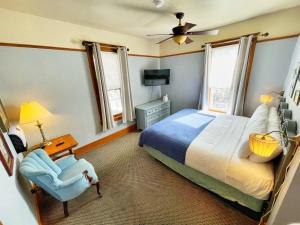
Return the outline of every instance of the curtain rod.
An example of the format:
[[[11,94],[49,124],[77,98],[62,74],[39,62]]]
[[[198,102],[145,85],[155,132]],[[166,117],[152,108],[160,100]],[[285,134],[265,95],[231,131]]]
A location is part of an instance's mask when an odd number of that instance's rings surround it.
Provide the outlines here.
[[[259,36],[266,37],[270,34],[268,32],[264,33],[258,32],[254,33],[252,33],[239,36],[231,38],[219,40],[218,41],[208,42],[201,46],[203,48],[204,48],[206,44],[210,44],[214,45],[215,44],[219,44],[223,43],[236,41],[242,37],[247,36],[253,35],[253,36],[257,37]]]
[[[90,46],[94,43],[97,43],[102,47],[114,49],[117,49],[119,47],[125,47],[127,50],[128,51],[130,50],[124,46],[118,45],[114,45],[110,44],[102,43],[87,41],[82,41],[82,45],[85,46]]]

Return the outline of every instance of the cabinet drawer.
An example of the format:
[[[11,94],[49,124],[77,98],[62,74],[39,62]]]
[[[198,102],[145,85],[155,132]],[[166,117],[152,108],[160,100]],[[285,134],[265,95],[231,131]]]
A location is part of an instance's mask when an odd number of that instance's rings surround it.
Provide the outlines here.
[[[160,116],[159,118],[157,118],[153,120],[147,122],[146,127],[148,127],[160,121],[161,120]]]
[[[162,120],[170,115],[170,113],[168,112],[163,113],[165,114],[161,114],[157,115],[150,120],[147,120],[146,123],[146,127],[148,127]]]
[[[147,121],[150,121],[157,118],[161,117],[163,115],[168,113],[169,115],[170,111],[169,108],[167,108],[162,110],[161,110],[157,112],[150,114],[152,115],[147,116]]]
[[[161,109],[157,106],[149,109],[148,108],[146,115],[147,113],[147,116],[155,113],[159,111]]]
[[[147,110],[146,115],[150,115],[164,109],[166,109],[170,107],[170,102],[166,102],[166,103],[153,107]]]

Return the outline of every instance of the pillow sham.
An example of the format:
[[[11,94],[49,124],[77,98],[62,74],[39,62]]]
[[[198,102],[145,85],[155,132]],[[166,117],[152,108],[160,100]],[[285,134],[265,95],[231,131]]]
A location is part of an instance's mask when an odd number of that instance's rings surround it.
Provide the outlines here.
[[[246,129],[251,129],[252,124],[253,125],[256,125],[256,121],[261,120],[266,120],[267,122],[269,113],[269,108],[267,104],[262,104],[260,105],[259,105],[252,115],[247,124]],[[267,127],[267,124],[266,125]]]
[[[254,162],[263,163],[268,162],[274,159],[275,158],[283,151],[282,140],[281,134],[277,132],[275,132],[270,134],[270,136],[271,136],[279,141],[279,144],[277,148],[270,157],[262,157],[258,155],[253,154],[252,152],[248,159]],[[267,132],[276,131],[280,130],[280,120],[278,114],[277,116],[277,111],[275,107],[272,107],[269,112],[268,123],[267,128]]]
[[[269,110],[268,106],[265,104],[261,104],[255,111],[249,120],[244,131],[239,144],[238,147],[238,154],[239,158],[246,158],[250,156],[251,152],[248,141],[250,133],[264,133],[267,131],[267,127]]]

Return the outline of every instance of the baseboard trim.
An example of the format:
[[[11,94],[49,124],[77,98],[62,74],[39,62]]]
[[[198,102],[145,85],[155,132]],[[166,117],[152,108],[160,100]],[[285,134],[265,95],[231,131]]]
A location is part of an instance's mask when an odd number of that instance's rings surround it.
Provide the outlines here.
[[[114,140],[128,133],[133,132],[137,130],[136,124],[134,124],[132,125],[127,127],[110,135],[107,136],[95,141],[81,147],[73,151],[76,156],[78,156],[87,152],[94,149],[95,148],[101,146]]]

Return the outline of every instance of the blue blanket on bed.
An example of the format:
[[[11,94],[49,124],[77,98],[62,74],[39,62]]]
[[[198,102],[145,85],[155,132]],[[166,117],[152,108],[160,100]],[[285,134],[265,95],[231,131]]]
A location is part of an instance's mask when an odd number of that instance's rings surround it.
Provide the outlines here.
[[[142,132],[140,136],[139,145],[141,146],[145,145],[150,146],[160,151],[164,154],[174,159],[179,162],[184,164],[186,152],[190,144],[193,140],[212,120],[214,120],[215,116],[203,114],[194,109],[183,109],[146,129]]]

